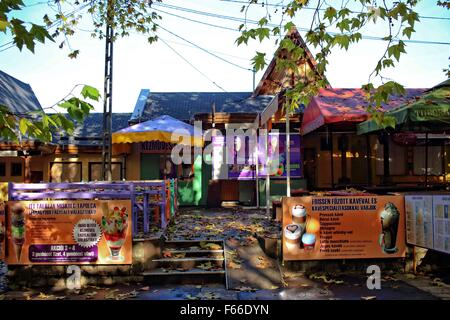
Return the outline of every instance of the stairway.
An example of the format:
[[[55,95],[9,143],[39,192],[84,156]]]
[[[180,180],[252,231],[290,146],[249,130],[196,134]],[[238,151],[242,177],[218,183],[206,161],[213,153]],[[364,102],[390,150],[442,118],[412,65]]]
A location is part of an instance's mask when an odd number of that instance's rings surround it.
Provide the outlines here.
[[[169,241],[165,241],[163,247],[161,256],[152,260],[157,266],[157,268],[143,272],[145,282],[151,284],[162,284],[173,283],[192,284],[215,283],[224,283],[226,286],[226,264],[224,252],[224,244],[223,240],[209,240],[205,241],[191,240],[173,240]]]

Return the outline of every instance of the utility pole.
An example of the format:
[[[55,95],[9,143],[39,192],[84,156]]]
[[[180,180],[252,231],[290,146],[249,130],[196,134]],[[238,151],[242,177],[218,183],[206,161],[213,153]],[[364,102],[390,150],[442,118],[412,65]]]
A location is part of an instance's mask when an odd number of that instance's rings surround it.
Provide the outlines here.
[[[253,91],[255,90],[256,80],[255,82],[256,78],[255,80],[256,76],[256,70],[254,66],[252,70],[253,78]]]
[[[111,138],[112,130],[112,92],[113,70],[113,38],[114,32],[112,27],[114,16],[113,0],[108,0],[107,9],[105,48],[105,63],[104,86],[103,124],[103,135],[102,158],[102,177],[104,181],[112,181],[112,169],[111,165],[112,151],[112,136]]]

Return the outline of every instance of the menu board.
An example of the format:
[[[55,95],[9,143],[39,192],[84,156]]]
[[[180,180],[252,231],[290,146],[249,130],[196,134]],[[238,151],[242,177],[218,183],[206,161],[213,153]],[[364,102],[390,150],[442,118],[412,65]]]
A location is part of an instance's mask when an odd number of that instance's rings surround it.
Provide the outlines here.
[[[450,216],[449,212],[450,204],[450,195],[445,196],[443,195],[434,195],[433,198],[434,225],[434,244],[433,248],[438,251],[450,253]]]
[[[411,244],[446,253],[450,253],[450,219],[449,215],[450,199],[450,195],[405,195],[407,237],[407,242]]]
[[[406,234],[409,243],[419,246],[426,247],[433,247],[433,197],[430,195],[412,195],[410,196],[405,196],[406,220]]]
[[[283,260],[290,260],[352,259],[359,258],[393,258],[404,257],[406,252],[404,216],[404,196],[325,196],[323,197],[284,197],[282,201],[283,219]]]
[[[12,265],[29,264],[132,264],[131,209],[131,200],[65,200],[63,201],[8,201],[7,237],[8,253],[6,259],[7,263]]]

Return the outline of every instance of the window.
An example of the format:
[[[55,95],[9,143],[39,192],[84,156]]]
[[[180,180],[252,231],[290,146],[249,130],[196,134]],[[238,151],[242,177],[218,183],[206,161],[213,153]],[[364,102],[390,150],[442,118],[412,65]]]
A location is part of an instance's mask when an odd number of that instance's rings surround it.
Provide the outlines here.
[[[390,175],[407,175],[407,147],[398,144],[390,140],[389,143],[389,161],[390,165],[389,167],[390,171]],[[383,165],[384,163],[384,152],[383,145],[377,141],[375,146],[376,162],[376,175],[383,175],[384,171]]]
[[[90,162],[89,165],[89,181],[102,181],[102,163],[98,162]],[[112,165],[112,180],[115,181],[119,181],[123,179],[122,172],[122,163],[120,162],[112,162],[111,167]]]
[[[441,146],[429,146],[428,149],[428,171],[427,169],[429,175],[443,175],[443,154]],[[425,146],[415,146],[414,149],[414,175],[425,175]]]
[[[52,162],[50,165],[50,182],[82,182],[82,162]]]
[[[6,164],[4,162],[0,162],[0,176],[6,176]]]
[[[22,176],[22,163],[11,163],[11,176]]]

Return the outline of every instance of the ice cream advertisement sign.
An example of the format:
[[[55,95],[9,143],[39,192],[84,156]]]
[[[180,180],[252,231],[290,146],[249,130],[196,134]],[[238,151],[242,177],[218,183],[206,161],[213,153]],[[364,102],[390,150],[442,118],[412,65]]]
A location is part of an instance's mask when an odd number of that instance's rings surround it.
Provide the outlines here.
[[[283,216],[283,260],[303,260],[377,258],[393,258],[404,257],[406,250],[405,227],[405,205],[403,196],[329,196],[325,197],[284,197],[282,202]]]
[[[7,238],[7,263],[12,265],[16,264],[132,264],[131,213],[131,200],[78,200],[70,201],[8,201]]]

